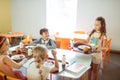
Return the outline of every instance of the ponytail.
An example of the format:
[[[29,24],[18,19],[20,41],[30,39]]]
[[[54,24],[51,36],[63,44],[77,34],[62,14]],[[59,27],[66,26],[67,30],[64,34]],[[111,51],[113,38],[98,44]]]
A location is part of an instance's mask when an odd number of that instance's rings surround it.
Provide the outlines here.
[[[43,80],[43,76],[41,68],[40,70],[41,65],[41,61],[43,61],[44,60],[47,53],[47,49],[45,47],[41,46],[36,46],[33,50],[33,52],[36,56],[35,55],[36,59],[35,60],[36,64],[36,68],[40,69],[39,70],[39,72],[41,80]]]

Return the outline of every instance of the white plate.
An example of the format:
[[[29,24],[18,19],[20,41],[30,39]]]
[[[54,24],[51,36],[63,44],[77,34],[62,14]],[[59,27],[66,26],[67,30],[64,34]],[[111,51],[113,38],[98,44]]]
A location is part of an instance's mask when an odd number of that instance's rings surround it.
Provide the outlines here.
[[[29,47],[31,48],[34,47],[34,46],[26,46],[27,50],[28,48]]]
[[[11,59],[16,60],[20,60],[25,58],[25,55],[21,54],[17,54],[19,55],[13,55],[11,58]]]
[[[17,47],[20,47],[18,46],[13,46],[15,47],[11,47],[10,46],[9,51],[15,51]]]
[[[83,50],[86,46],[89,50],[90,48],[90,46],[86,45],[79,45],[78,48]]]

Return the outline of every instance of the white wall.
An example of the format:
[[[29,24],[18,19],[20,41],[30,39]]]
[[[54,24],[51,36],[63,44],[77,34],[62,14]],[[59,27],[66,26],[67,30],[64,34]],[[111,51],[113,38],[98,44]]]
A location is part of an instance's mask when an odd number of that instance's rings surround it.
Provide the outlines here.
[[[33,37],[39,37],[39,32],[40,28],[45,26],[46,22],[46,0],[10,0],[11,15],[12,27],[12,31],[16,31],[23,32],[26,34],[30,34],[31,33]]]
[[[111,49],[118,50],[120,50],[120,44],[119,46],[120,36],[119,38],[120,32],[119,34],[120,26],[119,28],[120,22],[120,5],[119,7],[120,0],[78,0],[78,5],[77,22],[77,29],[83,30],[87,32],[87,31],[91,31],[91,29],[93,29],[94,22],[95,18],[99,16],[103,16],[106,20],[107,26],[107,34],[112,38]],[[10,0],[11,13],[12,25],[12,31],[18,31],[23,32],[27,34],[32,33],[33,37],[38,37],[39,35],[39,30],[40,28],[45,26],[46,24],[46,0]]]
[[[94,26],[93,27],[95,19],[95,18],[99,16],[103,16],[106,20],[107,28],[107,34],[110,35],[108,36],[112,38],[111,49],[116,50],[120,50],[120,44],[119,46],[120,38],[119,36],[120,34],[119,30],[120,32],[120,0],[78,0],[78,6],[77,21],[77,29],[83,30],[87,32],[87,31],[91,31],[92,30]]]

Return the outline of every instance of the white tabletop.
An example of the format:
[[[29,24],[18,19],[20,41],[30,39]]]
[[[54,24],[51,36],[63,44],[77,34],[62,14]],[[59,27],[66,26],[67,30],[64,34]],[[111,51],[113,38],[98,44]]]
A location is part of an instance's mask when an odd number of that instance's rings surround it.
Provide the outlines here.
[[[89,67],[90,69],[91,60],[91,56],[86,54],[75,52],[67,50],[60,49],[56,49],[57,52],[57,56],[58,60],[62,60],[63,53],[66,57],[66,61],[70,64],[74,62],[74,60],[77,64],[78,63],[82,64],[86,66],[86,68],[77,74],[70,72],[66,70],[63,71],[58,73],[54,73],[57,75],[67,77],[76,79],[81,77],[87,70],[88,72]],[[30,59],[27,63],[23,65],[26,69],[29,65],[33,60],[34,59]],[[51,50],[48,50],[48,54],[50,58],[54,58],[53,57],[51,53]],[[60,65],[58,66],[63,66],[61,65]]]
[[[75,39],[73,38],[81,39],[85,39],[85,41],[88,37],[88,35],[86,34],[61,34],[60,35],[56,35],[54,36],[60,38],[64,38]]]
[[[81,53],[77,52],[70,51],[68,50],[56,49],[57,51],[57,56],[58,60],[61,60],[62,58],[63,53],[65,55],[66,55],[67,62],[70,64],[74,62],[75,60],[77,64],[78,63],[82,64],[86,66],[86,68],[77,74],[73,73],[69,71],[65,70],[56,74],[57,75],[67,77],[76,79],[81,77],[87,70],[88,72],[89,67],[90,69],[91,59],[92,59],[91,55]],[[49,53],[48,56],[50,53],[49,51]]]
[[[74,62],[74,60],[77,64],[78,63],[82,64],[86,66],[86,68],[77,74],[75,74],[66,70],[65,70],[61,72],[55,74],[57,75],[67,77],[76,79],[81,77],[87,70],[88,72],[88,70],[90,67],[92,57],[90,55],[81,53],[79,52],[70,51],[70,50],[56,49],[57,53],[57,56],[58,60],[62,60],[62,56],[65,55],[66,57],[66,61],[70,64]],[[29,66],[29,65],[34,59],[33,58],[29,60],[22,66],[26,68]],[[53,57],[51,53],[51,50],[48,50],[48,55],[50,58],[54,58]],[[16,48],[14,47],[12,48],[10,48],[10,50],[14,50]],[[61,66],[63,65],[58,65]]]

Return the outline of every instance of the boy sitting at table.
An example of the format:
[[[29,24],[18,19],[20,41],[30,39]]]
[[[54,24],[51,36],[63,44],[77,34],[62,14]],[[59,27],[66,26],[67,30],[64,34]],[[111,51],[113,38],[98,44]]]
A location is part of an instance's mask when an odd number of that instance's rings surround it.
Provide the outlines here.
[[[49,37],[49,32],[47,28],[43,28],[40,30],[40,34],[41,38],[38,40],[33,41],[31,44],[41,44],[45,45],[48,49],[55,49],[56,47],[56,46],[55,42],[51,39]]]

